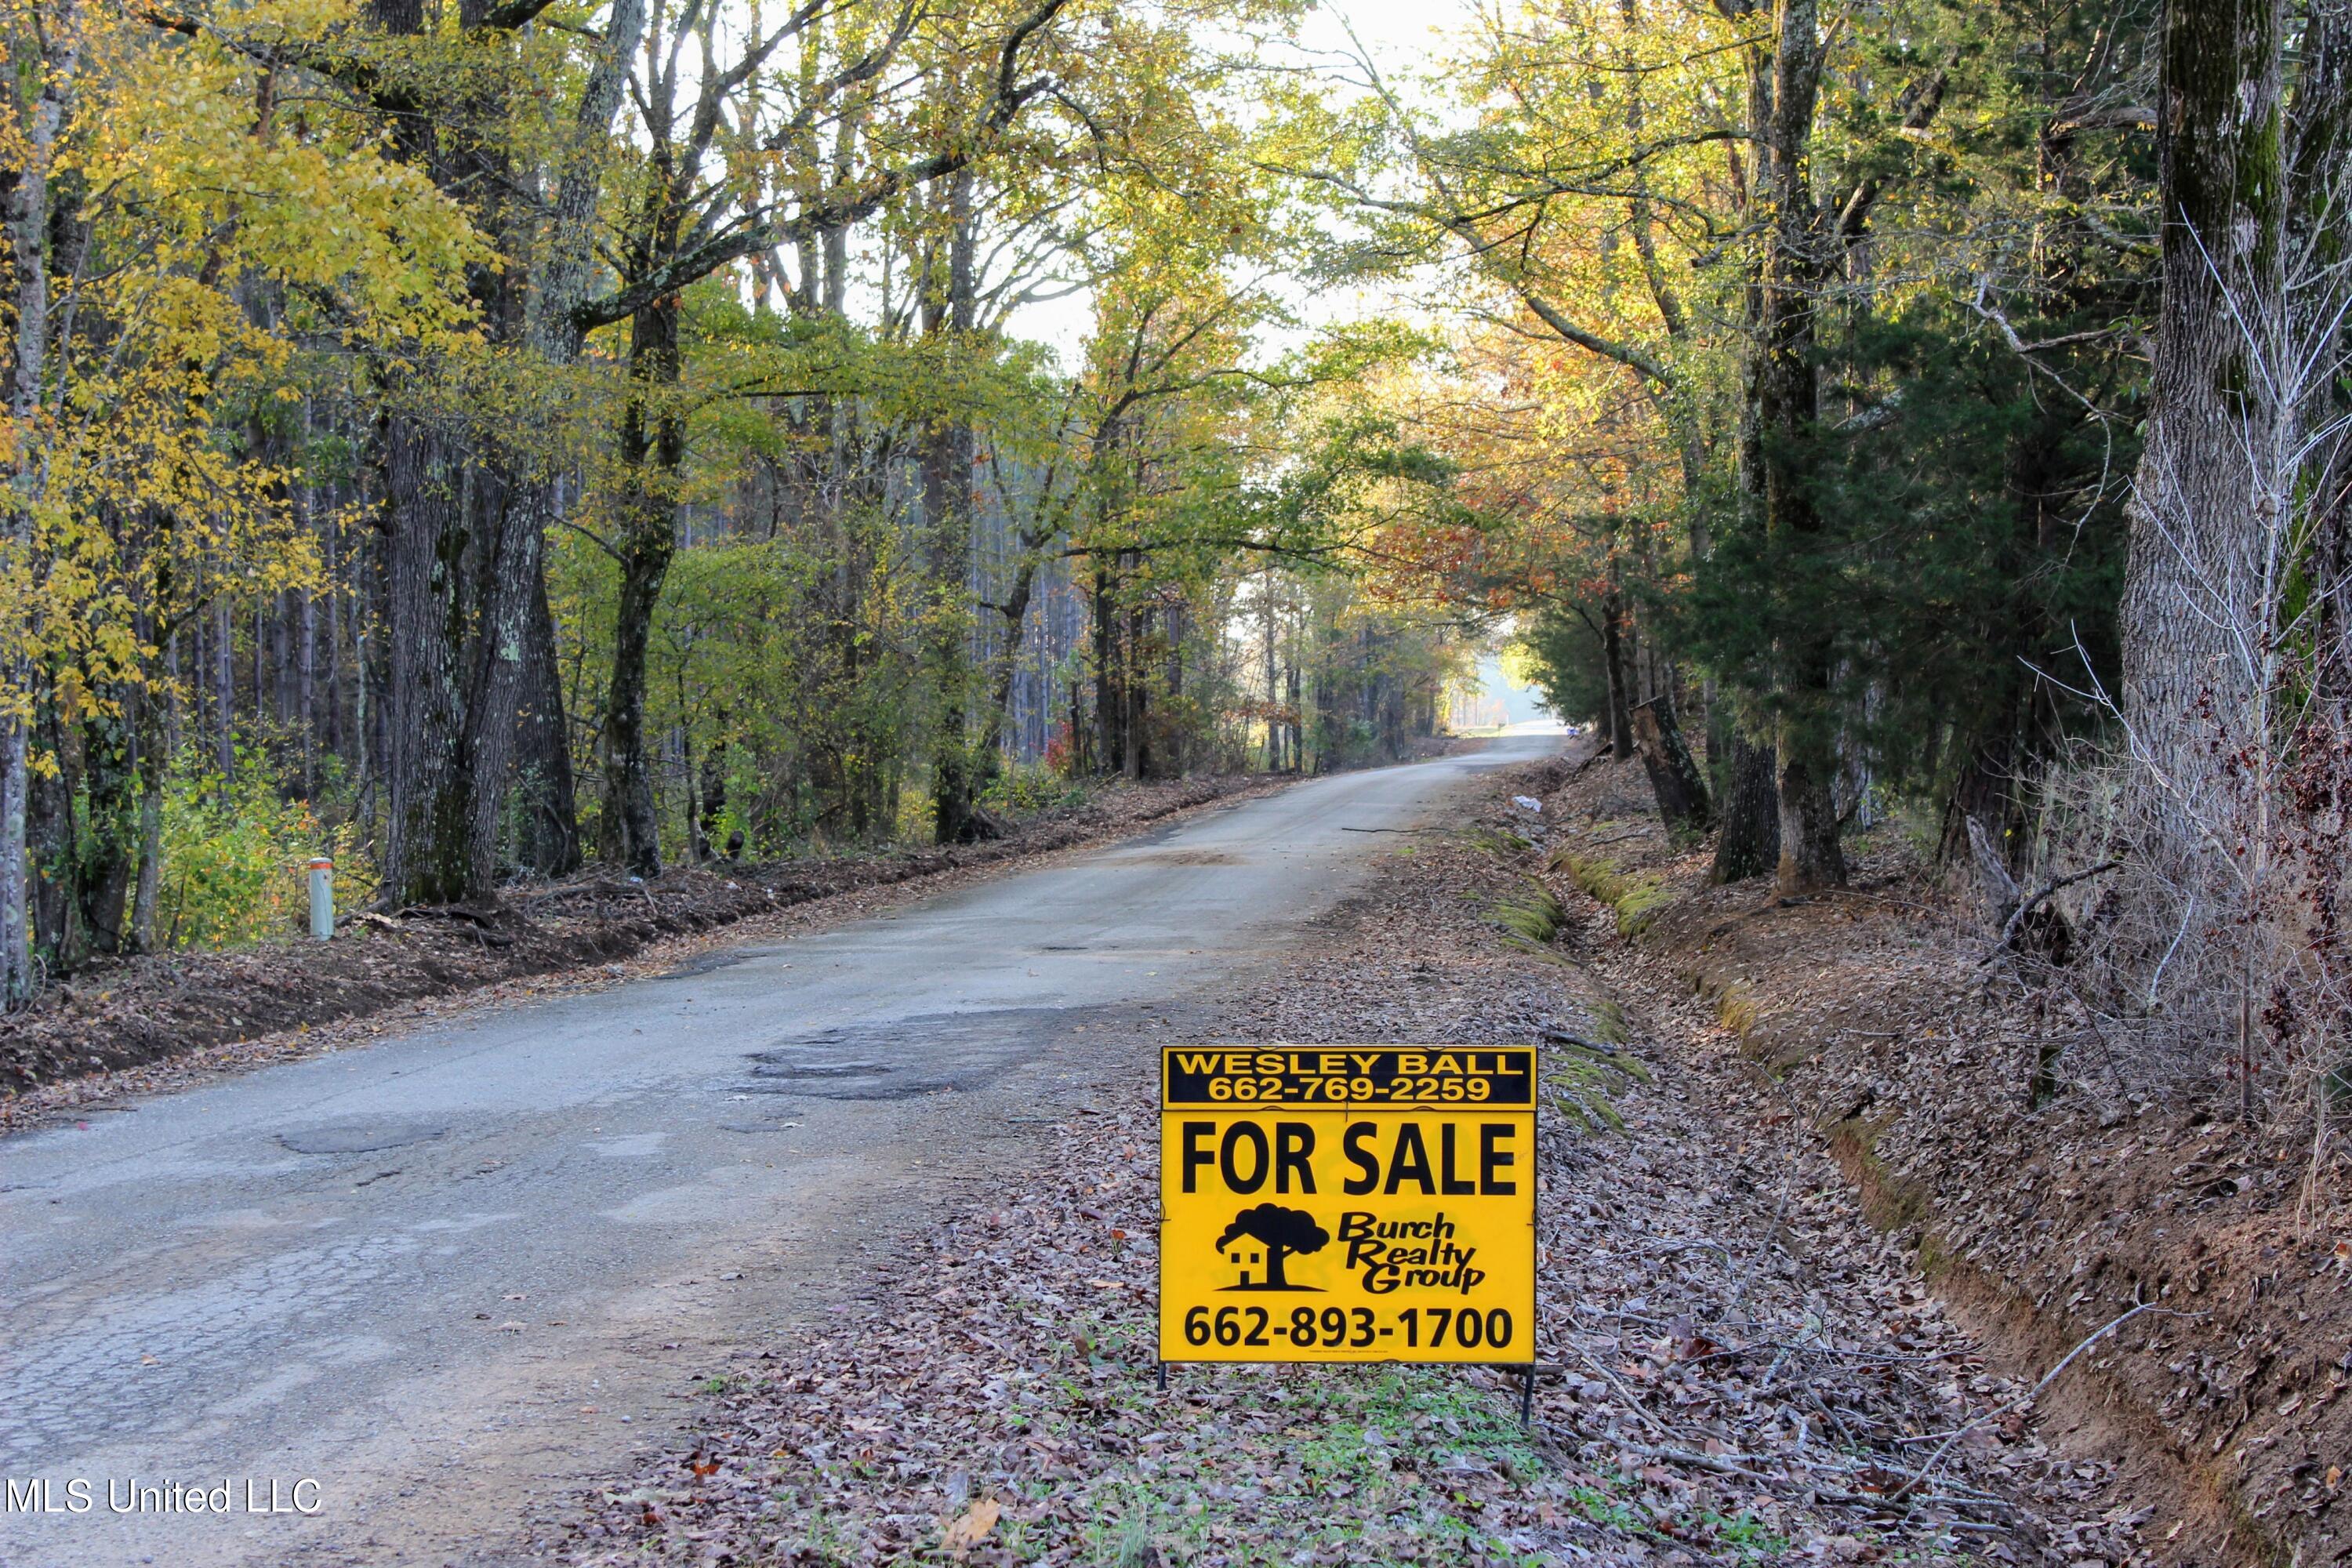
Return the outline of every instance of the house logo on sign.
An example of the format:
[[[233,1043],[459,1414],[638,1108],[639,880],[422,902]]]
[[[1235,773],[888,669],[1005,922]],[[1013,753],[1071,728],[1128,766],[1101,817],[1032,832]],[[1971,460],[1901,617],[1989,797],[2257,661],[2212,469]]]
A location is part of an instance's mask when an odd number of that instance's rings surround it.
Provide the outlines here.
[[[1290,1257],[1318,1252],[1329,1243],[1330,1236],[1307,1212],[1267,1203],[1243,1209],[1213,1245],[1240,1271],[1238,1283],[1222,1288],[1228,1291],[1318,1291],[1323,1288],[1292,1283],[1286,1279],[1286,1263]]]

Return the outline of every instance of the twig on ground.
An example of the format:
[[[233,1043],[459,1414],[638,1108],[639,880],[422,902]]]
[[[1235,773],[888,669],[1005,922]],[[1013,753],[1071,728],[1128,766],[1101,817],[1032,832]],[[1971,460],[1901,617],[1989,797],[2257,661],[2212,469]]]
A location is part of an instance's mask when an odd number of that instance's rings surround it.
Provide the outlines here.
[[[1769,1458],[1736,1454],[1717,1456],[1681,1448],[1655,1447],[1616,1438],[1616,1447],[1636,1455],[1765,1482],[1788,1479],[1756,1468],[1775,1463]],[[1908,1495],[1910,1508],[1920,1506],[1974,1507],[2015,1511],[2013,1503],[1965,1488],[1948,1494],[1920,1495],[1915,1487],[1897,1489]],[[1887,1510],[1906,1501],[1896,1496],[1877,1496],[1824,1486],[1813,1481],[1807,1488],[1813,1499],[1837,1506]],[[1791,1457],[1780,1462],[1810,1477],[1836,1476],[1851,1480],[1866,1470],[1879,1469],[1874,1466],[1849,1467]],[[1885,1471],[1888,1475],[1906,1481],[1913,1479],[1899,1472]]]
[[[2131,1320],[2149,1311],[2167,1316],[2196,1318],[2204,1314],[2168,1310],[2151,1301],[2135,1306],[2111,1321],[2077,1343],[2031,1388],[2014,1399],[1980,1415],[1945,1434],[1935,1434],[1903,1440],[1910,1445],[1942,1439],[1941,1445],[1918,1471],[1923,1486],[1956,1443],[1970,1432],[2000,1416],[2030,1405],[2084,1352]]]
[[[1570,1341],[1571,1345],[1580,1359],[1617,1391],[1635,1415],[1661,1436],[1667,1435],[1668,1429],[1647,1409],[1639,1394],[1581,1346]],[[1585,1332],[1574,1313],[1570,1313],[1571,1326],[1579,1332]]]

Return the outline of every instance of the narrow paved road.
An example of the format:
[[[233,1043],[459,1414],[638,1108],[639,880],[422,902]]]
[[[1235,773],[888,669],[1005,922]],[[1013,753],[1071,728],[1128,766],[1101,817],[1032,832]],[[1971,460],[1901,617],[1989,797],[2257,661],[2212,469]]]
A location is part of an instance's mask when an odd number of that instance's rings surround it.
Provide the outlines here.
[[[966,889],[824,935],[723,951],[667,976],[570,999],[476,1011],[410,1036],[245,1076],[0,1144],[0,1468],[12,1490],[0,1512],[0,1562],[16,1568],[117,1564],[496,1563],[513,1554],[519,1521],[618,1468],[632,1446],[662,1440],[687,1378],[741,1372],[740,1350],[857,1288],[859,1254],[1010,1178],[1025,1139],[1108,1072],[1149,1072],[1149,1047],[1181,1032],[1187,1005],[1242,980],[1406,839],[1356,831],[1427,821],[1465,773],[1554,750],[1556,737],[1523,736],[1471,755],[1311,782],[1092,855]],[[231,1512],[170,1511],[173,1484],[227,1490]],[[37,1478],[56,1513],[26,1512]]]

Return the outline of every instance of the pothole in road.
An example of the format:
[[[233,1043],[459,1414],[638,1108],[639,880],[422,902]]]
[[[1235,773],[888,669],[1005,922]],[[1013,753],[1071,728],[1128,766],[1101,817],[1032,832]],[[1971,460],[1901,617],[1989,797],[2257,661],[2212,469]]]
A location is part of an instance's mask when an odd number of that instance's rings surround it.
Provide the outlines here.
[[[1193,866],[1234,866],[1245,863],[1235,856],[1224,852],[1203,850],[1171,850],[1152,853],[1135,854],[1110,858],[1109,863],[1123,865]]]
[[[752,1080],[740,1088],[764,1093],[804,1093],[832,1100],[887,1101],[949,1089],[964,1090],[983,1085],[1035,1057],[1076,1023],[1091,1016],[1093,1009],[1013,1008],[981,1012],[931,1014],[883,1023],[850,1025],[785,1039],[749,1055]]]
[[[773,946],[727,950],[705,954],[685,961],[663,973],[658,978],[674,979],[696,977],[772,955],[782,950]]]
[[[809,1063],[779,1063],[753,1068],[754,1072],[803,1079],[871,1078],[887,1073],[890,1069],[877,1062],[813,1062]],[[770,1052],[754,1058],[764,1061],[785,1053]]]
[[[293,1152],[312,1154],[343,1154],[376,1152],[404,1147],[441,1137],[448,1130],[445,1124],[404,1121],[362,1120],[278,1133],[278,1142]]]
[[[725,1086],[735,1091],[848,1101],[894,1100],[948,1090],[967,1091],[982,1088],[1066,1045],[1122,1048],[1148,1039],[1181,1040],[1190,1027],[1207,1027],[1213,1015],[1194,1001],[1172,999],[1148,1004],[1118,1004],[1067,1007],[1035,1006],[934,1013],[886,1021],[861,1022],[783,1037],[748,1055],[751,1078]]]

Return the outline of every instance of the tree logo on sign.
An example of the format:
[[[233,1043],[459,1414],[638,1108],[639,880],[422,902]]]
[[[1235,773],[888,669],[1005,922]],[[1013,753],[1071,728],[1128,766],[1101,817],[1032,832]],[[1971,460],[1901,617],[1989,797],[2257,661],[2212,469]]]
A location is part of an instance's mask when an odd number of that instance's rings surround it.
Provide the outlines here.
[[[1240,1282],[1222,1289],[1236,1291],[1286,1291],[1321,1290],[1320,1287],[1291,1284],[1284,1272],[1286,1259],[1295,1254],[1312,1254],[1326,1246],[1331,1237],[1309,1213],[1266,1203],[1242,1210],[1215,1243],[1216,1249],[1241,1268]],[[1239,1245],[1245,1240],[1257,1242],[1255,1249]],[[1254,1277],[1262,1263],[1263,1277]]]

